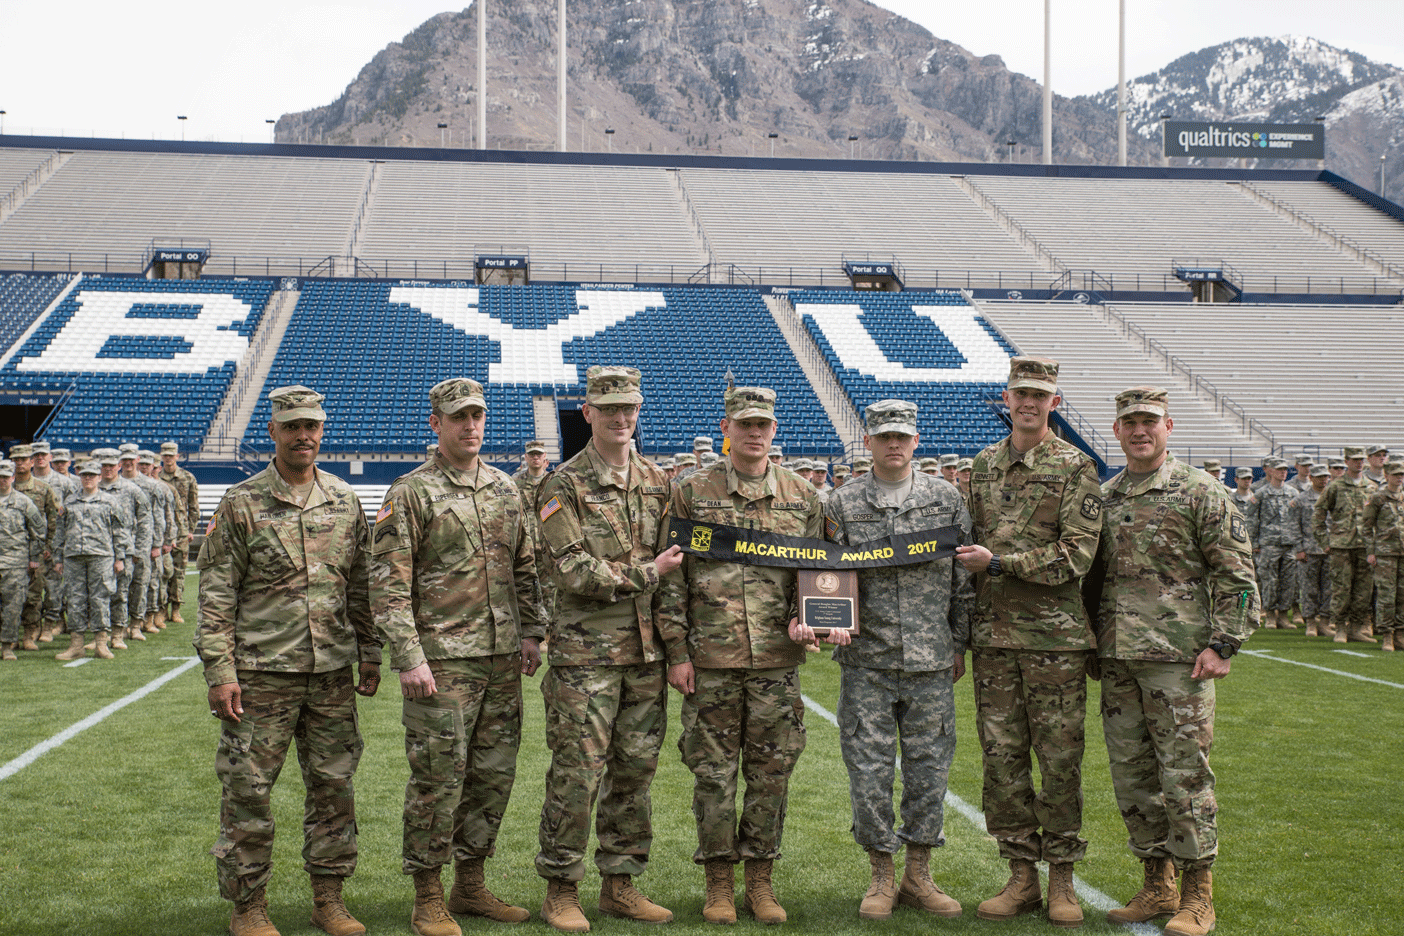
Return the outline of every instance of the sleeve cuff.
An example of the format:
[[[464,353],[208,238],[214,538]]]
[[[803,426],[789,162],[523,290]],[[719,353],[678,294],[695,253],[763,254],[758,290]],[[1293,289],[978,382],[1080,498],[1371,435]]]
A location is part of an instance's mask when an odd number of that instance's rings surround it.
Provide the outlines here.
[[[219,663],[207,665],[204,672],[208,688],[237,682],[237,669],[232,663]]]

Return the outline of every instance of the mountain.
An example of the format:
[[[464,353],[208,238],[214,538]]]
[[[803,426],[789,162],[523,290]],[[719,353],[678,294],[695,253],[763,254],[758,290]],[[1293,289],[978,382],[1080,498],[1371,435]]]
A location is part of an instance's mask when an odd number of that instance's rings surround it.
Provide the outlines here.
[[[777,132],[775,156],[847,158],[851,149],[863,158],[972,161],[1008,159],[1007,140],[1016,140],[1020,161],[1041,161],[1041,87],[1030,78],[1010,72],[998,56],[980,57],[864,0],[600,0],[570,5],[568,87],[570,149],[604,150],[608,146],[632,152],[769,155],[769,132]],[[464,145],[476,113],[476,8],[437,15],[373,57],[335,103],[281,118],[276,125],[277,140],[439,146],[439,122],[448,123],[456,147]],[[556,143],[555,0],[515,0],[488,5],[488,148],[554,150]],[[1090,100],[1055,99],[1055,148],[1060,160],[1083,163],[1115,160],[1115,121]],[[606,126],[617,131],[607,143]]]
[[[1243,38],[1186,54],[1155,73],[1127,82],[1128,133],[1159,146],[1161,113],[1181,120],[1310,123],[1318,116],[1326,117],[1327,168],[1375,191],[1380,153],[1387,153],[1386,177],[1395,181],[1390,190],[1399,193],[1401,145],[1404,141],[1404,68],[1371,61],[1360,54],[1335,48],[1305,36]],[[1118,94],[1114,88],[1084,99],[1114,116]],[[1265,167],[1277,161],[1261,161]]]

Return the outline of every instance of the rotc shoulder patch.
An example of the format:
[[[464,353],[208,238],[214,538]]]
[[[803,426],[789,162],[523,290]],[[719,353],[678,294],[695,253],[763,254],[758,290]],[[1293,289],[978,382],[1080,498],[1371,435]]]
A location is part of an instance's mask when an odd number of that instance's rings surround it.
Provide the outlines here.
[[[374,520],[378,524],[382,522],[393,515],[394,511],[394,506],[393,502],[388,502],[378,511]]]
[[[1102,502],[1098,496],[1093,494],[1087,494],[1084,498],[1080,510],[1081,515],[1090,520],[1096,520],[1100,517]]]
[[[1236,511],[1231,515],[1230,531],[1233,539],[1241,543],[1247,543],[1248,539],[1245,520]]]
[[[540,518],[541,522],[545,522],[549,517],[562,508],[559,496],[553,496],[540,510]]]

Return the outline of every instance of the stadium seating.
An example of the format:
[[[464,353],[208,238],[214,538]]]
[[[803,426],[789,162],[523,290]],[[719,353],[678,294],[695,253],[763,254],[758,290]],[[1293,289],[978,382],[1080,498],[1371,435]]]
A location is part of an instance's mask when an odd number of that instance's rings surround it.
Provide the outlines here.
[[[1315,182],[1252,182],[1250,187],[1284,203],[1297,213],[1326,229],[1365,249],[1396,270],[1404,271],[1404,223],[1377,210],[1333,186]]]
[[[48,150],[0,148],[0,196],[7,194],[54,153]]]
[[[10,274],[0,278],[0,362],[7,358],[13,345],[19,338],[62,291],[71,278],[66,274],[44,275]]]
[[[971,455],[1003,436],[1008,430],[984,400],[998,397],[1007,380],[1009,356],[1017,352],[955,291],[912,291],[897,293],[842,290],[811,290],[788,295],[858,413],[869,404],[885,397],[911,400],[919,405],[920,456],[956,452]]]
[[[646,404],[638,434],[640,450],[653,453],[690,449],[695,434],[714,434],[722,412],[720,397],[728,367],[739,384],[762,383],[777,389],[782,417],[778,441],[795,454],[837,455],[841,443],[758,292],[715,287],[593,290],[561,286],[489,287],[312,280],[305,285],[265,386],[305,382],[328,394],[324,452],[416,453],[433,438],[427,424],[427,391],[448,376],[468,376],[486,384],[489,415],[485,452],[515,455],[537,432],[532,406],[533,397],[566,396],[571,407],[584,395],[584,371],[594,363],[635,365],[644,371]],[[271,441],[255,430],[245,440],[258,450],[271,451]],[[269,413],[266,398],[256,408],[250,426],[265,426]]]
[[[173,438],[185,450],[199,449],[275,286],[272,280],[203,279],[196,281],[148,280],[130,277],[85,277],[39,326],[0,372],[5,386],[59,390],[75,385],[76,391],[51,422],[43,438],[82,450],[116,441],[134,441],[149,447]]]

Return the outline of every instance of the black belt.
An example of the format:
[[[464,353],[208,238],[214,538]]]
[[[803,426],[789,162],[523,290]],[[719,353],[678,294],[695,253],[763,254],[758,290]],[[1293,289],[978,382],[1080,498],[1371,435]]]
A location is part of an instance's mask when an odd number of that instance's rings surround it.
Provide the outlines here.
[[[957,525],[882,538],[855,545],[841,545],[824,540],[790,536],[731,526],[698,522],[670,516],[668,544],[679,546],[684,553],[709,560],[761,566],[812,569],[859,569],[918,564],[953,556],[962,533]]]

